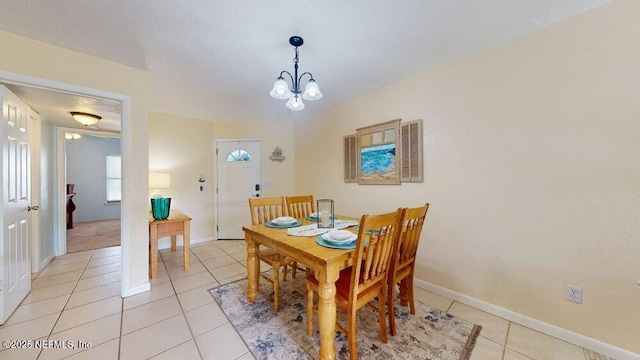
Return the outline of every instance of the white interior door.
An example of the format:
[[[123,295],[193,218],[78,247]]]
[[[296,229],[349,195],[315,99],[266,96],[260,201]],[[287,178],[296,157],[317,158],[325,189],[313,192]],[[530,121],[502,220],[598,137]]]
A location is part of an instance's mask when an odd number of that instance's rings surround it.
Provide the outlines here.
[[[217,180],[217,239],[244,239],[242,227],[251,224],[248,201],[249,197],[260,197],[262,193],[261,176],[261,143],[257,141],[217,141],[216,158],[218,171]]]
[[[30,188],[28,127],[29,119],[29,108],[3,85],[0,89],[2,96],[3,111],[2,124],[2,165],[3,170],[2,191],[2,227],[3,231],[2,246],[4,252],[0,259],[2,263],[0,267],[1,277],[0,302],[2,302],[0,320],[2,325],[13,312],[28,293],[31,286],[29,248],[29,192]]]

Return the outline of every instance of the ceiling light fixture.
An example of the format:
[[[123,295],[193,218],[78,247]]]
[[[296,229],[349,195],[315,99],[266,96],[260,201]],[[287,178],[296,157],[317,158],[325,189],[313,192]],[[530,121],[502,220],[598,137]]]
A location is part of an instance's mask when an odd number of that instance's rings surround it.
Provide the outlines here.
[[[69,140],[76,140],[81,138],[82,136],[80,134],[76,133],[67,133],[69,132],[65,133],[65,138]]]
[[[70,112],[74,119],[80,123],[86,126],[90,126],[96,124],[102,117],[97,115],[81,112]]]
[[[286,106],[292,110],[303,110],[305,106],[302,101],[302,97],[306,100],[320,100],[324,95],[320,92],[319,87],[313,76],[310,72],[304,72],[298,78],[298,64],[299,60],[298,55],[298,47],[303,46],[303,39],[298,36],[293,36],[289,39],[289,43],[295,48],[294,69],[294,75],[285,70],[281,72],[275,83],[273,88],[270,93],[271,96],[277,99],[288,99]],[[301,94],[300,86],[303,75],[309,75],[310,78],[302,95]],[[291,90],[282,75],[286,74],[290,77],[292,84]]]

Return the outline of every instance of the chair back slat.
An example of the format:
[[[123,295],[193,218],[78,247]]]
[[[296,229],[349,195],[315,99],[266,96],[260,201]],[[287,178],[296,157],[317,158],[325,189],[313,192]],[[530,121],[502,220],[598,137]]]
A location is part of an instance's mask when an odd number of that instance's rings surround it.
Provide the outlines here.
[[[251,215],[252,224],[263,224],[278,217],[286,215],[286,209],[284,197],[273,197],[269,198],[249,198],[249,204]]]
[[[315,207],[316,208],[313,196],[311,195],[303,195],[299,196],[292,196],[286,197],[286,202],[288,210],[289,216],[296,218],[303,218],[307,216],[316,211]]]
[[[415,308],[413,282],[417,249],[418,247],[424,223],[429,206],[428,202],[424,206],[416,208],[405,208],[404,218],[401,227],[402,231],[399,240],[394,247],[388,276],[387,287],[386,306],[388,310],[389,326],[391,335],[396,335],[394,304],[395,300],[396,285],[400,285],[400,298],[402,304],[408,304],[410,309],[410,314],[415,314]]]
[[[399,241],[398,260],[398,267],[403,267],[414,262],[416,257],[418,245],[420,240],[424,222],[426,217],[429,206],[428,202],[425,206],[414,208],[410,208],[406,210],[403,226],[402,225],[403,231]]]
[[[356,241],[356,247],[350,288],[349,301],[355,301],[359,293],[380,282],[386,281],[391,259],[392,252],[397,246],[401,232],[401,225],[404,214],[404,209],[398,209],[397,211],[390,213],[372,216],[365,215],[361,218],[358,238]]]

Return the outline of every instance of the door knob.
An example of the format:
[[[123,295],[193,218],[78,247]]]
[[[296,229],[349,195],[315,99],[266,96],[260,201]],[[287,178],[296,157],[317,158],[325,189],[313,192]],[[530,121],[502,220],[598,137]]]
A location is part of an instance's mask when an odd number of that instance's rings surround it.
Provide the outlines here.
[[[27,210],[28,211],[34,210],[38,210],[39,208],[39,206],[32,206],[28,205]]]

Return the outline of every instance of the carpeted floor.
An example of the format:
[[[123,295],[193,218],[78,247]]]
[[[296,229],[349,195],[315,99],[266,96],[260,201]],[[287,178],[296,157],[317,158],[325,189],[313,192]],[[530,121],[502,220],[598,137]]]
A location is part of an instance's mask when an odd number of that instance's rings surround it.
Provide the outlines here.
[[[88,222],[74,223],[74,229],[67,229],[67,252],[70,253],[120,245],[120,219],[114,220],[107,220]]]
[[[261,280],[258,298],[254,304],[249,303],[246,297],[247,280],[245,279],[210,290],[212,295],[256,359],[314,359],[318,357],[319,341],[317,314],[314,318],[314,334],[310,338],[306,332],[306,294],[304,275],[281,282],[280,312],[275,312],[273,308],[273,286]],[[365,307],[359,310],[357,316],[357,343],[358,357],[362,359],[430,359],[449,360],[469,359],[476,339],[480,331],[480,327],[466,321],[458,319],[435,308],[416,302],[416,315],[409,314],[407,307],[396,305],[396,314],[397,336],[389,336],[389,342],[385,344],[380,340],[377,312]],[[338,359],[345,359],[349,358],[347,337],[336,331],[335,343]],[[339,314],[339,321],[344,324],[343,314]]]

